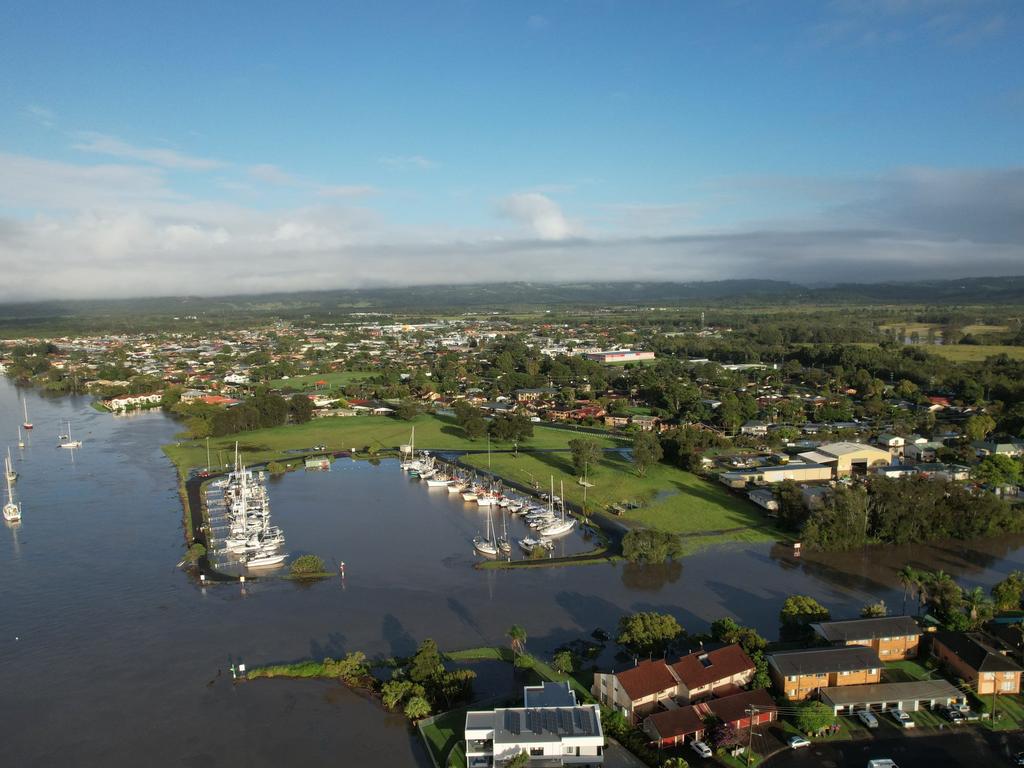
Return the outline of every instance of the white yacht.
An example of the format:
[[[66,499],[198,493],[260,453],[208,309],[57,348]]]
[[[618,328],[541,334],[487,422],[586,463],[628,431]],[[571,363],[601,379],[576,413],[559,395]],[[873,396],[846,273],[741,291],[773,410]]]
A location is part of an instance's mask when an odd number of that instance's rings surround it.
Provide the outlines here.
[[[7,501],[3,508],[3,516],[6,521],[11,522],[17,522],[21,520],[22,513],[20,504],[15,501],[13,487],[11,478],[9,476],[6,478],[7,494]]]
[[[499,550],[496,542],[494,536],[490,511],[488,511],[486,533],[484,538],[478,537],[473,539],[474,548],[479,554],[490,557],[496,557]]]
[[[64,440],[60,443],[60,447],[70,449],[82,447],[82,441],[73,439],[71,433],[70,421],[68,421],[68,430]]]
[[[5,478],[12,483],[17,480],[17,473],[14,469],[9,446],[5,460]]]

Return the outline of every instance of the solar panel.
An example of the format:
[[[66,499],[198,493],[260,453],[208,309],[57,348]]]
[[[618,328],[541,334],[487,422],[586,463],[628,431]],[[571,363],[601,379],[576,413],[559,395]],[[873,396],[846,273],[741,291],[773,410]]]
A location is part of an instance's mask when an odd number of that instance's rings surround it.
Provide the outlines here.
[[[559,730],[563,733],[567,733],[571,734],[574,730],[573,725],[573,718],[570,710],[558,710],[559,727],[560,726]]]
[[[511,733],[515,735],[519,735],[521,731],[520,720],[519,713],[506,710],[505,715],[505,728]]]

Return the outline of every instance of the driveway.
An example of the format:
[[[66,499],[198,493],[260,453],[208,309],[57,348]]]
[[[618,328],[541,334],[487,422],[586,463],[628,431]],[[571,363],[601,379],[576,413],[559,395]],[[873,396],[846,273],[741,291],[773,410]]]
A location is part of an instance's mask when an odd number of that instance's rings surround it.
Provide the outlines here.
[[[605,768],[647,768],[646,764],[640,760],[615,740],[608,736],[607,741],[607,746],[604,753],[604,764]]]

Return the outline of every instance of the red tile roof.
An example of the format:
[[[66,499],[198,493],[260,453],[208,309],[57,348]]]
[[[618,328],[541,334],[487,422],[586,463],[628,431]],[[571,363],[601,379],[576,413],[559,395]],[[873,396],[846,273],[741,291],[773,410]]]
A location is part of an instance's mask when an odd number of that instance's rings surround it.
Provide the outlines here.
[[[726,723],[734,724],[749,717],[747,710],[754,705],[759,709],[767,709],[774,713],[776,709],[775,701],[765,689],[755,689],[730,696],[706,702],[698,706],[701,710],[705,710]]]
[[[634,668],[620,672],[616,676],[620,684],[633,701],[669,689],[674,689],[677,685],[677,681],[664,661],[660,659],[644,661]]]
[[[716,650],[705,652],[696,652],[683,657],[672,666],[674,672],[689,690],[701,688],[718,680],[722,680],[755,668],[754,664],[738,645],[734,644]]]
[[[701,717],[694,706],[685,706],[680,708],[660,712],[650,715],[646,722],[654,729],[660,739],[686,736],[703,732],[705,727]]]

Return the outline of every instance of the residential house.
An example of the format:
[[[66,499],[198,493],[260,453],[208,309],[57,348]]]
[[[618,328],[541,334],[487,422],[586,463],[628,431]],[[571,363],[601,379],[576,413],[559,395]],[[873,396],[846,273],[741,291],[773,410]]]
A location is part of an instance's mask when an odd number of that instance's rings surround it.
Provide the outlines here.
[[[768,654],[769,671],[775,685],[786,699],[799,701],[813,697],[821,688],[880,682],[881,661],[873,649],[853,645],[851,646],[817,648]]]
[[[882,661],[891,661],[917,657],[922,632],[916,621],[908,616],[889,616],[883,617],[829,621],[812,624],[811,628],[823,639],[834,645],[856,645],[872,648]]]
[[[162,391],[153,393],[137,394],[129,394],[112,397],[103,402],[109,410],[113,412],[122,412],[160,404],[163,395]]]
[[[776,720],[778,708],[770,694],[762,688],[739,693],[693,705],[666,709],[655,713],[644,719],[642,728],[654,744],[662,748],[674,747],[689,740],[700,740],[704,737],[707,719],[715,718],[739,731]]]
[[[516,402],[522,404],[533,403],[552,398],[557,393],[556,389],[549,387],[541,388],[521,388],[514,391]]]
[[[748,492],[748,497],[751,501],[764,509],[771,515],[777,515],[780,507],[779,502],[773,491],[765,488],[758,488]]]
[[[1006,455],[1011,457],[1024,455],[1024,442],[1012,439],[998,440],[992,440],[974,441],[972,445],[978,456],[997,455]]]
[[[768,432],[768,426],[764,421],[750,420],[743,424],[740,429],[742,435],[766,436]]]
[[[569,683],[547,683],[537,686],[529,686],[524,689],[524,706],[467,712],[464,731],[467,767],[472,768],[493,768],[524,752],[530,756],[530,765],[559,766],[572,766],[580,768],[597,768],[603,764],[604,735],[602,730],[599,704],[579,705]]]
[[[905,440],[902,436],[884,433],[878,436],[876,440],[878,447],[887,450],[894,459],[903,455],[906,444]]]
[[[713,695],[721,691],[734,691],[750,683],[755,671],[755,665],[737,644],[733,644],[709,651],[699,651],[683,657],[670,666],[664,659],[645,661],[630,669],[617,673],[595,673],[592,692],[601,704],[617,709],[633,722],[640,722],[644,717],[668,702],[686,702]]]
[[[958,677],[962,678],[978,695],[995,694],[1019,694],[1021,689],[1021,675],[1024,669],[1011,659],[997,651],[990,640],[981,633],[938,632],[931,635],[931,655],[939,662],[945,665]]]
[[[936,461],[937,451],[943,447],[943,443],[936,441],[923,441],[923,442],[907,444],[904,450],[904,456],[906,460],[917,463],[928,463]]]

